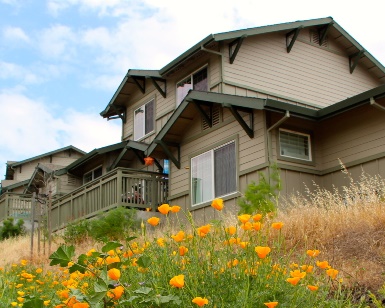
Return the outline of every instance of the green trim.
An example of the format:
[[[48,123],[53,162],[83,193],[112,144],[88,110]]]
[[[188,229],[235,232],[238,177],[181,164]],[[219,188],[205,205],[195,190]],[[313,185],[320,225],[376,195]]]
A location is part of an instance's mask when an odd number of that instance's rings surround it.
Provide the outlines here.
[[[270,99],[266,99],[265,103],[265,107],[264,109],[275,111],[289,111],[291,116],[292,115],[298,115],[314,120],[318,119],[317,118],[317,110],[311,109],[304,107],[279,101]]]
[[[243,42],[243,40],[247,37],[246,33],[245,35],[243,35],[233,41],[228,45],[229,51],[230,64],[234,64],[233,63],[236,57]],[[234,50],[232,49],[234,45],[236,45]]]
[[[241,88],[243,89],[252,91],[260,93],[264,95],[269,96],[280,97],[281,99],[285,99],[293,102],[294,105],[294,103],[298,103],[309,106],[309,107],[318,109],[323,108],[322,106],[314,104],[300,100],[280,94],[272,92],[267,91],[262,89],[251,87],[246,86],[238,83],[236,83],[229,81],[224,80],[222,84],[227,85]]]
[[[313,169],[308,169],[304,167],[295,166],[283,163],[277,162],[277,166],[282,170],[298,171],[297,172],[312,174],[322,176],[322,174],[319,170]]]
[[[56,150],[39,155],[31,158],[26,159],[22,161],[16,162],[9,164],[10,166],[15,167],[26,163],[35,160],[52,155],[60,152],[68,150],[72,150],[76,151],[81,154],[85,154],[87,153],[83,151],[71,145],[71,146],[64,147]]]
[[[190,57],[195,53],[201,51],[201,46],[204,46],[203,47],[209,43],[214,40],[214,35],[210,34],[205,38],[183,53],[175,59],[165,66],[159,70],[159,73],[163,76],[165,75],[172,69],[176,66]]]
[[[294,45],[295,41],[296,41],[298,36],[301,29],[303,29],[303,25],[302,25],[286,34],[286,39],[287,53],[290,53],[291,50]],[[291,41],[290,38],[290,36],[292,36]],[[290,43],[289,44],[289,39],[290,41]]]
[[[249,168],[239,172],[239,177],[247,175],[254,172],[260,171],[262,169],[269,167],[269,163],[267,162],[260,164],[256,166]]]
[[[385,85],[381,85],[377,87],[354,96],[329,106],[317,111],[317,118],[322,119],[330,117],[334,115],[348,110],[359,106],[363,104],[370,103],[370,97],[375,99],[385,97]]]
[[[264,26],[252,28],[233,31],[215,34],[214,36],[216,41],[226,40],[233,39],[237,38],[243,35],[251,36],[282,31],[290,31],[301,26],[306,27],[318,26],[326,24],[333,22],[333,20],[330,16],[325,18],[315,19],[298,21],[278,24]]]
[[[2,189],[4,193],[5,191],[6,190],[12,189],[24,186],[28,184],[30,180],[28,180],[30,179],[19,182],[6,186],[2,186]]]

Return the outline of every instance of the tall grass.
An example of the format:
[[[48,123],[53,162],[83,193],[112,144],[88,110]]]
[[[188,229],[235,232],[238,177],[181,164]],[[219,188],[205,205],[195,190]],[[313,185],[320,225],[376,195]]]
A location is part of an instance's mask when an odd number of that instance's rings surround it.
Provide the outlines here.
[[[146,223],[139,233],[134,249],[137,259],[146,254],[149,259],[143,259],[142,265],[152,262],[152,268],[130,272],[128,260],[124,261],[129,270],[123,270],[122,265],[116,265],[122,272],[122,279],[128,279],[133,284],[152,278],[153,283],[150,287],[168,298],[172,304],[176,305],[175,295],[183,301],[182,307],[193,307],[190,300],[194,296],[206,296],[210,299],[209,307],[226,307],[226,300],[233,303],[234,307],[260,307],[263,303],[253,305],[248,300],[261,298],[268,302],[280,298],[282,306],[296,303],[299,299],[305,302],[312,303],[313,307],[327,307],[319,301],[328,301],[328,307],[364,307],[363,302],[370,304],[369,291],[381,298],[379,291],[384,284],[385,264],[385,181],[378,176],[372,177],[363,173],[358,181],[354,181],[345,168],[344,173],[349,179],[349,185],[338,190],[328,191],[316,186],[304,195],[294,195],[281,202],[276,216],[265,216],[262,221],[266,231],[257,234],[242,229],[243,224],[239,223],[236,216],[222,215],[221,221],[212,222],[208,236],[185,239],[179,243],[174,241],[171,236],[175,236],[179,229],[177,221],[172,226],[169,216],[162,217],[162,226],[151,227]],[[314,249],[321,250],[319,261],[326,260],[339,271],[337,280],[317,278],[322,271],[315,272],[312,283],[330,287],[323,290],[323,296],[318,297],[299,292],[285,280],[294,269],[310,262],[304,252]],[[21,259],[29,259],[29,236],[0,242],[0,268],[14,263],[19,264]],[[272,269],[282,269],[274,274],[280,279],[261,281],[261,285],[256,289],[251,273],[255,269],[245,264],[255,264],[256,261],[261,264],[259,270],[267,278]],[[237,246],[223,246],[224,241],[228,241],[230,237],[224,230],[231,225],[236,226],[239,241],[249,242],[251,246],[245,250]],[[48,256],[38,255],[35,250],[30,265],[52,270],[48,263]],[[89,240],[76,246],[77,254],[85,253],[92,248],[100,251],[103,244],[93,242]],[[186,278],[186,288],[179,290],[170,286],[169,280],[184,271]],[[259,260],[253,248],[258,245],[271,247],[272,252],[266,260]],[[183,227],[186,234],[196,235],[198,225],[191,220],[190,228]],[[283,222],[283,227],[278,231],[270,228],[272,222]],[[180,245],[188,247],[187,257],[180,255]],[[57,249],[63,242],[61,238],[57,237],[52,250]],[[158,238],[165,238],[166,248],[159,245]],[[381,299],[371,299],[378,307],[382,307]],[[274,282],[275,286],[266,290],[261,287]],[[346,291],[346,301],[342,301],[342,291]],[[224,293],[225,288],[231,288],[234,284],[238,286]],[[287,296],[280,292],[290,292]],[[247,287],[250,293],[244,292]],[[143,307],[138,304],[132,307]],[[191,218],[187,212],[187,219]],[[244,298],[250,295],[251,299]]]

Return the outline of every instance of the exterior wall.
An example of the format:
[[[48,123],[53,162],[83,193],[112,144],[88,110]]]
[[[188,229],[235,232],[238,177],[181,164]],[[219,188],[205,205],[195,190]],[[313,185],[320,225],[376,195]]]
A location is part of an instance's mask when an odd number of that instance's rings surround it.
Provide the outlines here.
[[[382,84],[367,72],[359,63],[351,75],[349,71],[349,61],[348,56],[335,41],[329,38],[329,47],[323,47],[310,43],[309,29],[303,29],[289,54],[286,50],[286,38],[285,33],[276,33],[247,37],[244,41],[233,64],[229,64],[227,45],[223,51],[224,57],[224,82],[230,86],[240,85],[244,88],[274,96],[285,98],[318,106],[327,106],[375,87]],[[227,88],[225,93],[229,93]]]
[[[149,144],[171,116],[176,107],[176,84],[181,80],[197,70],[198,70],[208,64],[208,72],[209,88],[215,90],[220,80],[220,58],[218,55],[208,54],[197,59],[193,64],[182,70],[177,71],[167,78],[167,93],[165,98],[157,91],[150,80],[146,80],[146,93],[142,94],[139,89],[133,93],[126,111],[126,123],[123,124],[123,140],[133,139],[134,121],[134,111],[138,108],[152,99],[155,99],[155,132],[140,140],[138,140]]]
[[[204,152],[210,150],[231,140],[235,140],[238,149],[237,156],[238,192],[227,198],[226,199],[228,203],[235,203],[236,198],[243,192],[247,185],[247,182],[257,177],[252,175],[256,170],[257,166],[263,167],[266,163],[264,125],[264,116],[262,111],[255,111],[254,116],[254,138],[250,138],[230,113],[227,109],[222,109],[223,121],[222,123],[204,131],[202,129],[200,116],[192,121],[193,125],[185,133],[183,142],[181,144],[181,169],[177,169],[174,164],[170,164],[170,198],[172,202],[181,206],[186,210],[195,209],[190,207],[190,179],[191,175],[190,170],[190,162],[191,158]],[[204,215],[206,220],[211,216],[206,211],[211,211],[209,207],[203,207],[203,209],[196,212],[194,215]]]
[[[348,163],[382,153],[385,157],[385,112],[379,110],[371,106],[367,105],[356,109],[336,116],[322,122],[323,131],[321,148],[322,147],[323,162],[321,166],[321,170],[326,170],[338,165],[338,158],[344,163]]]

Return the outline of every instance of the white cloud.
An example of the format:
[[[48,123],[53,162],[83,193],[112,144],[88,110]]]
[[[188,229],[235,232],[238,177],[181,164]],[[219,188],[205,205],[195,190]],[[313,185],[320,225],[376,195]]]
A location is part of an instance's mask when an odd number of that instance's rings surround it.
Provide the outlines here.
[[[13,63],[5,62],[1,62],[0,60],[0,79],[8,80],[10,79],[14,79],[18,80],[22,83],[27,84],[35,84],[41,82],[41,78],[30,70],[27,69],[23,66]]]
[[[76,55],[76,51],[77,45],[76,35],[70,27],[62,25],[54,25],[49,28],[45,29],[40,33],[38,41],[40,49],[42,53],[45,57],[69,61],[73,60]]]
[[[49,106],[41,101],[35,100],[21,94],[2,91],[0,94],[0,123],[1,141],[0,162],[5,162],[8,160],[22,160],[54,150],[65,146],[72,145],[77,147],[85,151],[115,143],[120,141],[121,131],[121,123],[117,121],[108,122],[99,115],[94,113],[84,114],[72,109],[66,110],[62,110],[60,118],[53,116]],[[0,164],[0,171],[1,170],[4,165]]]
[[[11,41],[20,41],[29,42],[30,40],[28,36],[26,34],[21,28],[17,27],[13,27],[9,26],[10,27],[5,27],[3,30],[3,35],[4,39]]]

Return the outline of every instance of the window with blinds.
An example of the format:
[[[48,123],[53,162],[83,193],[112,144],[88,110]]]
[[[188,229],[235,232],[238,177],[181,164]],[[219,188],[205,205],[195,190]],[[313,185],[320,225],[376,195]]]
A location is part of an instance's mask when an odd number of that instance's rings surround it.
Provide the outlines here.
[[[185,78],[181,81],[177,83],[176,87],[177,91],[177,107],[181,103],[186,96],[190,90],[205,91],[207,93],[208,89],[207,67],[204,68],[196,72]]]
[[[215,198],[229,194],[236,191],[236,164],[235,141],[231,142],[201,154],[191,159],[191,184],[192,206],[209,201]]]
[[[280,156],[310,161],[312,160],[311,153],[310,135],[296,132],[287,130],[279,129],[279,136]]]
[[[134,111],[134,141],[138,140],[142,138],[148,134],[154,131],[154,126],[155,126],[154,122],[155,110],[155,104],[154,99],[143,105]]]

